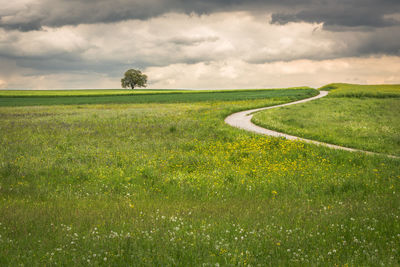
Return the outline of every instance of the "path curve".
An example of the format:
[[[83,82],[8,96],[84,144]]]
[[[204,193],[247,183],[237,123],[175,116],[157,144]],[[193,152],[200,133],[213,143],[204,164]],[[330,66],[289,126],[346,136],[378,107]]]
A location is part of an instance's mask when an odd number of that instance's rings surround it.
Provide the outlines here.
[[[328,91],[319,91],[319,95],[313,97],[300,100],[288,103],[272,106],[254,109],[234,113],[225,118],[225,122],[231,126],[260,134],[267,135],[275,137],[283,137],[290,140],[297,140],[322,146],[325,146],[333,149],[337,149],[344,150],[352,152],[360,152],[372,155],[382,155],[387,156],[391,158],[400,158],[396,156],[378,153],[356,149],[326,143],[294,136],[279,132],[260,127],[252,123],[251,120],[253,116],[253,113],[260,111],[292,105],[303,103],[324,97],[328,95]]]

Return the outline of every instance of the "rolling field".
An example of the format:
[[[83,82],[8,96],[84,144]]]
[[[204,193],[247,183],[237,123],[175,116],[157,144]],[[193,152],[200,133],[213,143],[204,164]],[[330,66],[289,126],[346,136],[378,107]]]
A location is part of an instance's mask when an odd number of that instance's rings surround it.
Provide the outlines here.
[[[400,156],[400,85],[371,85],[365,86],[345,84],[336,84],[337,88],[331,90],[327,97],[314,102],[261,112],[253,116],[253,122],[261,126],[294,135],[329,143],[376,152]],[[320,88],[325,89],[331,85]]]
[[[93,97],[89,105],[51,105],[44,100],[27,107],[14,101],[15,107],[0,106],[0,266],[26,265],[41,266],[65,265],[126,266],[160,266],[331,265],[368,266],[400,264],[400,200],[399,196],[400,178],[399,160],[329,149],[301,143],[251,134],[224,124],[224,117],[236,111],[278,104],[316,95],[318,91],[310,89],[280,90],[193,94],[182,100],[171,97],[161,103],[166,94],[141,102],[104,104],[101,97]]]
[[[392,97],[399,98],[400,96],[400,85],[392,84],[394,85],[361,85],[353,84],[337,83],[333,83],[327,85],[320,88],[320,90],[330,91],[330,97],[356,97],[358,98],[363,97],[386,98],[394,98]]]

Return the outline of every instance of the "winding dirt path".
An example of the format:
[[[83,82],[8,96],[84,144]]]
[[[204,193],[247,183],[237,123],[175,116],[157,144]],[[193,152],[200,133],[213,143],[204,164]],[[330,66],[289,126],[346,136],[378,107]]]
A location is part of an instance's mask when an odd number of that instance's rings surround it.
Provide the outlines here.
[[[275,137],[283,137],[290,140],[297,140],[305,142],[328,147],[333,149],[337,149],[349,151],[354,152],[360,152],[372,155],[382,155],[397,159],[400,158],[396,156],[383,154],[367,151],[351,148],[335,145],[317,141],[294,136],[279,132],[260,127],[252,123],[251,120],[253,116],[253,113],[264,110],[282,107],[292,105],[303,103],[324,97],[328,95],[328,91],[320,91],[319,95],[309,98],[293,102],[278,105],[267,107],[248,110],[234,113],[225,118],[225,122],[231,126],[260,134],[267,135]]]

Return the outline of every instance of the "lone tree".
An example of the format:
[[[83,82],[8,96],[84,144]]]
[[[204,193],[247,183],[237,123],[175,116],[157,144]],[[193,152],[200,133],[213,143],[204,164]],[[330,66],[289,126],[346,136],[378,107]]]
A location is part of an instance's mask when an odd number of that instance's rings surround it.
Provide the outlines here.
[[[133,89],[136,87],[146,87],[147,79],[147,75],[143,74],[142,73],[140,70],[132,69],[130,69],[126,71],[124,75],[124,78],[121,79],[121,84],[123,88],[127,88],[128,87],[132,89]]]

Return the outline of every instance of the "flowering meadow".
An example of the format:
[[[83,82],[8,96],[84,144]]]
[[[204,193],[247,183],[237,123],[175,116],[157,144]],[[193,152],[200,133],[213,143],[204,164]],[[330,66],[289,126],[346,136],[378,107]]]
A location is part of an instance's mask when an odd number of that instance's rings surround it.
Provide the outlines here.
[[[235,111],[277,104],[316,95],[316,89],[285,90],[278,96],[248,100],[243,92],[243,100],[196,101],[181,103],[145,103],[0,107],[0,266],[7,266],[224,266],[289,266],[330,265],[353,266],[400,266],[400,159],[340,151],[308,144],[253,134],[226,125],[223,118]]]
[[[252,119],[255,124],[268,128],[298,136],[353,148],[392,155],[400,157],[400,85],[363,85],[341,84],[331,84],[320,89],[333,88],[326,97],[317,102],[310,102],[305,105],[295,105],[281,109],[273,109],[257,113]]]

